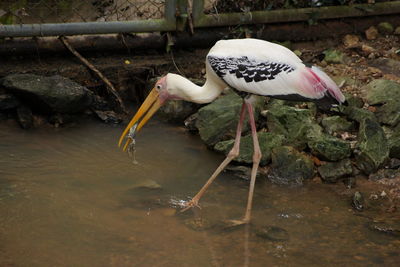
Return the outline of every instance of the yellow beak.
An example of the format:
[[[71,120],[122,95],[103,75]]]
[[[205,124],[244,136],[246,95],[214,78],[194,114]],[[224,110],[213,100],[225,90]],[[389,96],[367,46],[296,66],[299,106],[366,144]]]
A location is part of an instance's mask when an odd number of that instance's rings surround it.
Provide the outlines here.
[[[124,152],[133,140],[133,137],[144,125],[154,114],[162,105],[164,101],[161,101],[159,97],[159,92],[154,88],[153,88],[137,112],[129,123],[126,128],[123,132],[119,140],[118,146],[120,147],[124,138],[130,131],[133,126],[133,136],[128,136],[129,137],[123,148]],[[136,124],[138,126],[135,128]]]

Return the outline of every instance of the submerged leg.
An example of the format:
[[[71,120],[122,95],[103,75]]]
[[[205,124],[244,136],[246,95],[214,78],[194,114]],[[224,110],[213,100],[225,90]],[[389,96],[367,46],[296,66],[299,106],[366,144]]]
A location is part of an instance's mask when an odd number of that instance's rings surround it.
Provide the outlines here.
[[[233,159],[239,155],[240,140],[241,136],[242,128],[245,115],[246,107],[246,102],[244,101],[241,108],[239,121],[238,123],[235,140],[233,148],[232,148],[225,159],[214,172],[206,183],[197,194],[193,197],[191,201],[188,202],[184,205],[187,206],[180,211],[183,212],[193,207],[199,207],[198,202],[203,195],[207,189],[219,174],[232,160]]]
[[[254,149],[253,156],[253,163],[251,175],[250,185],[247,205],[246,209],[245,214],[242,220],[231,220],[232,226],[250,223],[253,196],[256,178],[258,167],[262,156],[258,140],[255,122],[253,108],[250,102],[245,100],[249,115],[249,123],[250,123]]]

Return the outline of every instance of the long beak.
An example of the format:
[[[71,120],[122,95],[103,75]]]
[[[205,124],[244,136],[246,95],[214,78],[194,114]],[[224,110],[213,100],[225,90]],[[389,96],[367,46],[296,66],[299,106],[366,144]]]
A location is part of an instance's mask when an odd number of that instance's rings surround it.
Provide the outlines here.
[[[153,88],[137,112],[129,123],[126,128],[123,132],[119,140],[118,146],[120,147],[124,138],[129,132],[128,139],[123,148],[123,151],[125,151],[129,145],[133,140],[133,139],[136,134],[162,105],[164,101],[160,100],[159,93],[155,88]],[[132,126],[134,128],[131,130]]]

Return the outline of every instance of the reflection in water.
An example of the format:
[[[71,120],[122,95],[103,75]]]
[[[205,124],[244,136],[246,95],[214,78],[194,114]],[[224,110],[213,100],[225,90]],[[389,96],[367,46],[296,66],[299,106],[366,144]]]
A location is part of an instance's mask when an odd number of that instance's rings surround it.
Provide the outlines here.
[[[137,165],[133,164],[130,158],[119,150],[116,143],[123,126],[110,126],[89,121],[85,121],[73,127],[58,129],[46,128],[23,131],[15,125],[0,124],[0,265],[31,266],[309,266],[385,265],[394,267],[400,260],[399,253],[400,243],[399,238],[372,232],[365,226],[370,220],[365,217],[355,216],[346,199],[341,199],[329,190],[329,186],[311,184],[301,188],[289,188],[276,186],[264,181],[257,181],[252,224],[234,229],[221,228],[221,221],[242,217],[246,203],[248,184],[223,173],[210,188],[201,202],[202,209],[196,212],[176,213],[176,206],[196,193],[224,157],[207,150],[197,137],[188,134],[179,128],[153,121],[137,138]],[[276,241],[256,235],[258,229],[266,226],[276,226],[286,230],[289,236],[288,240]]]

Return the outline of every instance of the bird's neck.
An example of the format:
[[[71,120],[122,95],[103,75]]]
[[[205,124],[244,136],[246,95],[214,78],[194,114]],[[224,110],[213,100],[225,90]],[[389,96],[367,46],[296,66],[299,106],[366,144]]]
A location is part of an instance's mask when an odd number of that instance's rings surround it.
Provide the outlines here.
[[[173,74],[168,74],[168,84],[172,80],[175,87],[180,97],[184,100],[200,104],[206,103],[210,103],[220,95],[222,91],[226,86],[220,82],[216,82],[208,77],[204,85],[203,86],[199,86],[195,84],[189,80],[179,75]]]

